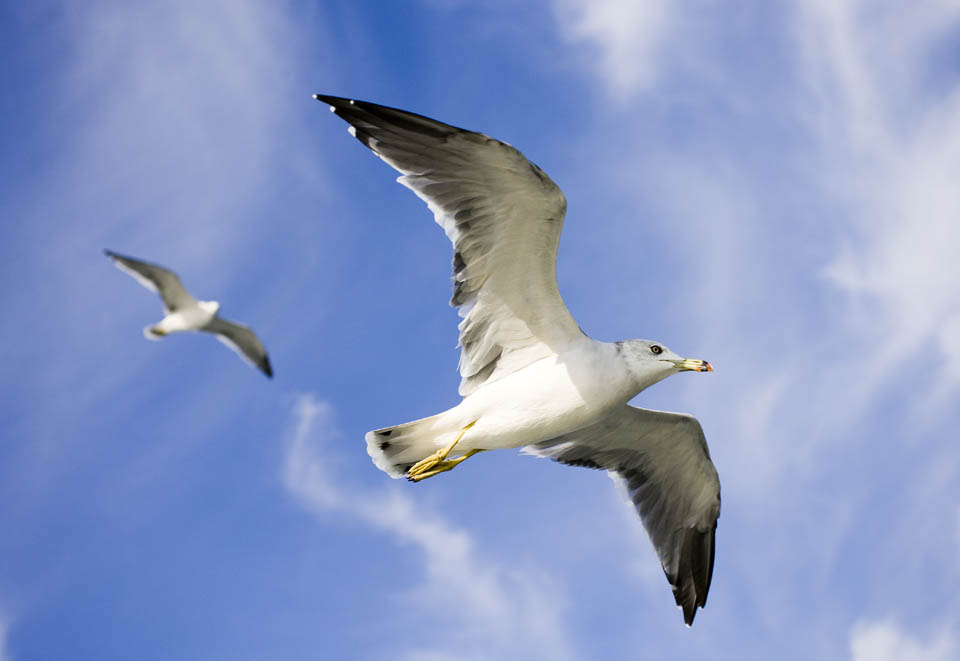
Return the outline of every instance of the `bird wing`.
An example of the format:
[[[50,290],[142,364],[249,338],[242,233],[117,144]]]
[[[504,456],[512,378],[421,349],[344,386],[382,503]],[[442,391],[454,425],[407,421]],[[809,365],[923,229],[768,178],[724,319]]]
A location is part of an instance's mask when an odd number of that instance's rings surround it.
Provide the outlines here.
[[[112,260],[116,267],[130,275],[146,288],[157,293],[161,296],[167,313],[173,312],[183,308],[195,306],[197,302],[186,290],[175,273],[163,267],[105,250],[105,254]]]
[[[525,452],[575,466],[604,469],[616,474],[626,483],[627,492],[649,535],[688,627],[692,624],[697,607],[704,607],[712,578],[716,524],[720,511],[720,484],[699,422],[690,415],[647,410],[624,405],[594,424],[568,434],[524,448]]]
[[[247,362],[261,371],[272,379],[273,371],[265,347],[252,330],[247,326],[218,317],[216,317],[200,330],[215,334],[218,339],[233,350]]]
[[[566,343],[583,336],[558,293],[556,278],[556,255],[567,203],[560,189],[541,169],[508,144],[479,133],[467,131],[419,115],[366,102],[316,94],[317,99],[330,105],[331,110],[351,125],[350,133],[403,175],[397,180],[425,201],[454,246],[452,305],[459,308],[461,395],[466,396],[487,381],[496,380],[546,356],[560,352]]]

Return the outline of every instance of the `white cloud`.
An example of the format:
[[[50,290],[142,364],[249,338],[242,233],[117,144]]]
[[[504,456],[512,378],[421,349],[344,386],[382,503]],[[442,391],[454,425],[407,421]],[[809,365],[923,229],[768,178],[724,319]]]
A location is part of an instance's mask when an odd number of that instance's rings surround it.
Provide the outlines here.
[[[650,0],[642,3],[632,0],[554,0],[554,12],[563,36],[572,43],[587,43],[594,53],[596,69],[605,80],[612,95],[618,98],[624,98],[635,92],[647,89],[655,83],[659,75],[660,50],[671,15],[672,3],[667,0]]]
[[[948,661],[956,658],[960,650],[956,636],[950,628],[943,627],[927,640],[922,640],[901,630],[897,624],[891,621],[872,622],[862,621],[855,624],[850,635],[850,649],[851,661],[900,661],[908,659],[912,661]]]
[[[331,477],[336,458],[330,455],[329,441],[337,436],[332,407],[308,394],[297,400],[283,474],[285,487],[302,505],[323,519],[339,513],[389,535],[397,545],[417,547],[423,556],[424,574],[417,584],[401,597],[418,617],[407,615],[411,623],[422,623],[422,632],[411,631],[409,638],[431,641],[422,648],[409,648],[402,658],[422,660],[504,658],[563,659],[572,657],[562,623],[564,600],[562,590],[533,567],[513,567],[483,557],[469,533],[448,523],[441,515],[425,509],[401,489],[366,490],[341,483]]]
[[[960,380],[960,313],[948,318],[939,330],[938,339],[940,345],[945,355],[947,362],[946,367],[954,378]]]
[[[837,218],[844,239],[824,272],[826,280],[852,297],[852,321],[860,328],[881,328],[881,345],[873,349],[889,358],[891,367],[908,359],[910,346],[930,346],[932,366],[960,381],[955,321],[960,313],[960,296],[955,285],[960,279],[960,264],[955,256],[955,246],[960,244],[960,190],[955,183],[960,179],[960,88],[952,77],[930,82],[936,75],[937,50],[948,27],[958,25],[960,6],[952,2],[922,2],[909,7],[890,4],[879,12],[864,2],[853,1],[804,3],[798,13],[798,32],[819,140],[822,186],[839,198],[842,212]],[[881,383],[900,370],[886,370]]]
[[[954,255],[960,234],[960,90],[944,35],[957,30],[960,4],[927,1],[909,5],[827,1],[795,4],[781,24],[793,26],[793,40],[775,40],[769,62],[731,74],[726,56],[716,65],[732,84],[709,87],[698,84],[699,69],[684,69],[683,87],[700,90],[704,103],[684,110],[699,119],[683,123],[684,138],[631,144],[631,130],[617,132],[618,149],[609,149],[609,127],[634,122],[642,112],[633,107],[599,126],[589,149],[608,149],[614,156],[602,160],[631,179],[612,195],[669,222],[671,240],[693,238],[705,250],[675,267],[680,279],[670,285],[689,310],[703,311],[688,322],[700,335],[693,344],[717,366],[723,386],[690,384],[704,399],[688,409],[702,419],[723,481],[725,513],[721,520],[724,567],[748,593],[764,595],[758,626],[777,631],[788,609],[822,632],[835,630],[826,613],[850,608],[843,595],[818,595],[818,613],[801,612],[800,599],[849,560],[848,541],[876,507],[887,507],[889,483],[932,483],[944,494],[956,483],[955,452],[914,451],[908,464],[891,467],[885,447],[929,442],[926,425],[945,427],[943,411],[954,411],[960,371],[960,263]],[[904,552],[903,575],[918,578],[935,566],[944,572],[944,517],[917,517],[926,505],[919,496],[901,509],[891,508],[887,524],[910,533],[878,540],[878,559]],[[770,581],[772,571],[747,553],[729,553],[730,544],[752,545],[759,534],[772,555],[794,558],[794,565]],[[705,41],[683,40],[692,62],[704,59],[723,38],[730,44],[730,25],[716,24]],[[633,71],[632,57],[610,46],[592,71],[610,81],[609,70]],[[885,586],[899,581],[878,561],[864,590],[885,594]],[[687,13],[675,7],[661,28],[672,30],[688,19]],[[758,108],[727,120],[745,107],[728,98],[746,92]],[[783,92],[772,102],[769,90],[752,83],[758,72]],[[648,232],[652,222],[630,220],[622,230]],[[760,146],[765,131],[774,131],[775,153]],[[858,631],[858,644],[868,644],[880,628]],[[750,33],[783,29],[765,22],[749,25]],[[848,452],[871,468],[851,472]],[[719,132],[708,126],[716,109],[723,110]],[[940,406],[939,415],[916,414],[922,402],[929,409]],[[918,425],[903,419],[911,407]]]
[[[706,342],[728,352],[709,355],[749,407],[729,407],[721,416],[736,444],[737,464],[751,463],[753,470],[739,477],[765,489],[782,470],[816,471],[816,460],[903,377],[930,375],[908,403],[921,425],[938,420],[933,409],[947,405],[960,382],[960,263],[954,255],[960,234],[960,89],[954,76],[935,77],[943,36],[959,23],[960,7],[956,3],[928,2],[907,6],[830,1],[794,4],[791,18],[799,69],[783,71],[800,77],[785,88],[793,93],[772,109],[808,133],[778,160],[779,178],[768,179],[767,164],[753,160],[733,142],[726,142],[727,153],[675,150],[666,153],[636,148],[639,158],[616,168],[657,182],[645,189],[646,203],[658,205],[656,216],[672,218],[672,233],[693,236],[711,250],[698,257],[699,303]],[[776,351],[777,362],[763,367],[736,364],[736,357]],[[849,363],[823,360],[841,353],[868,357],[851,370]],[[713,87],[720,95],[735,95],[741,88]],[[734,105],[722,98],[710,101],[721,108]],[[632,67],[629,57],[621,57],[618,66]],[[793,171],[802,178],[784,183]],[[786,303],[796,294],[800,305]]]
[[[50,25],[52,37],[71,55],[53,68],[41,86],[51,92],[31,137],[42,165],[19,189],[14,245],[21,248],[14,272],[19,286],[9,290],[8,306],[45,320],[26,337],[16,328],[6,339],[5,365],[23,377],[7,397],[20,397],[14,418],[31,439],[6,466],[11,480],[22,481],[24,491],[42,489],[64,454],[73,451],[77,436],[58,431],[63,420],[84,419],[87,411],[133,381],[160,353],[143,346],[124,361],[110,337],[141,343],[139,329],[160,312],[157,303],[111,267],[100,250],[110,248],[173,267],[197,296],[224,300],[232,315],[271,337],[270,322],[286,294],[268,290],[256,276],[261,268],[292,268],[256,255],[280,223],[267,202],[311,176],[300,163],[316,160],[314,147],[301,139],[307,116],[319,112],[300,71],[311,59],[304,56],[306,33],[284,11],[283,3],[173,2],[132,4],[108,0],[89,4],[81,11],[54,12],[61,20]],[[252,281],[240,298],[227,297],[224,289]],[[105,361],[121,362],[125,369],[102,369]],[[218,378],[212,370],[197,378]],[[318,19],[312,29],[324,29]]]
[[[296,26],[273,6],[219,1],[200,5],[179,0],[164,3],[97,2],[79,12],[65,12],[60,35],[71,55],[46,87],[56,89],[36,137],[51,157],[20,194],[25,216],[18,229],[23,245],[37,246],[18,274],[22,286],[11,292],[14,307],[36,308],[36,291],[57,291],[56,305],[44,304],[42,313],[59,317],[39,330],[44,359],[52,348],[73,357],[84,353],[71,343],[89,346],[78,330],[78,319],[98,331],[135,322],[139,311],[125,305],[112,310],[112,315],[91,315],[91,292],[101,293],[106,276],[119,283],[99,251],[104,247],[154,260],[175,268],[208,298],[242,276],[225,266],[250,257],[277,222],[257,204],[293,178],[291,162],[310,149],[299,140],[299,109],[315,111],[304,89],[301,104],[293,104],[295,77],[277,75],[278,71],[290,72],[302,46]],[[18,354],[11,355],[49,382],[64,381],[62,370],[76,359],[43,360]],[[79,364],[78,373],[113,381],[119,377]],[[65,335],[59,326],[75,329]]]
[[[944,379],[937,393],[960,384],[960,361],[954,320],[960,317],[960,263],[953,255],[960,239],[960,113],[960,88],[947,63],[950,51],[945,45],[960,20],[960,5],[952,0],[933,0],[907,5],[888,3],[879,8],[862,0],[796,2],[786,14],[797,50],[788,57],[798,68],[783,70],[798,79],[784,88],[797,95],[773,109],[810,131],[812,139],[802,146],[814,163],[809,180],[799,184],[813,189],[820,230],[817,252],[827,257],[820,264],[819,296],[825,298],[838,289],[851,299],[830,333],[870,339],[860,345],[877,357],[858,381],[870,384],[855,403],[836,412],[851,419],[901,371],[911,346],[930,346],[931,361]],[[699,16],[713,7],[694,3],[556,0],[553,6],[561,34],[572,43],[589,45],[596,51],[589,68],[604,80],[612,96],[621,99],[654,86],[666,71],[679,73],[676,63],[701,65],[682,67],[684,78],[718,94],[719,107],[744,108],[737,98],[745,89],[735,84],[710,84],[725,78],[711,64],[710,50],[736,33],[736,23],[705,26]],[[710,245],[725,245],[733,263],[752,248],[767,249],[758,228],[769,223],[754,211],[770,205],[772,190],[738,186],[737,178],[756,181],[755,163],[739,164],[736,152],[725,157],[706,166],[686,162],[683,154],[666,156],[679,171],[683,197],[717,196],[710,186],[735,186],[721,194],[732,211],[746,209],[748,214],[718,222],[716,210],[707,213],[711,226],[700,228],[711,240]],[[739,280],[726,271],[727,277],[711,279],[711,299],[713,307],[734,310],[729,294],[716,288]],[[643,148],[641,160],[655,159],[662,172],[665,157]],[[738,246],[715,243],[730,233],[741,236]],[[619,170],[634,173],[637,167],[625,164]],[[745,228],[744,219],[757,225]]]
[[[293,104],[294,81],[289,63],[303,60],[299,29],[278,9],[265,5],[217,1],[200,5],[181,0],[156,4],[97,3],[90,10],[71,15],[67,37],[74,55],[57,84],[61,87],[56,121],[68,122],[71,129],[57,148],[58,157],[37,187],[39,214],[56,210],[58,218],[67,207],[87,221],[73,231],[80,239],[105,230],[118,249],[142,246],[204,265],[216,259],[229,259],[233,251],[250,250],[271,226],[271,218],[249,205],[278,178],[275,159],[289,159],[299,106],[310,111],[308,91],[300,90],[303,104]],[[236,224],[244,219],[245,232],[236,232]]]
[[[284,470],[284,483],[288,490],[299,499],[304,506],[318,513],[343,507],[342,499],[327,477],[324,464],[312,446],[314,437],[322,435],[324,441],[329,440],[335,433],[332,406],[309,395],[298,397],[294,410],[295,423],[288,448]]]

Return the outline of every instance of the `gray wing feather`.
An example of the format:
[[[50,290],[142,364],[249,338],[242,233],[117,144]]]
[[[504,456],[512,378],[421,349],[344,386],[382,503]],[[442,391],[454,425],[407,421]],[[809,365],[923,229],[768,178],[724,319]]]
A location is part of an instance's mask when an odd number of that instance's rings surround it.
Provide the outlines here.
[[[175,273],[161,266],[117,254],[109,250],[104,250],[106,254],[120,270],[130,275],[142,285],[161,296],[167,313],[186,307],[196,306],[196,301],[186,290]]]
[[[461,393],[464,397],[485,382],[497,379],[561,349],[563,344],[582,335],[558,293],[556,278],[556,254],[566,208],[564,196],[553,180],[510,145],[478,133],[467,131],[415,114],[370,103],[329,96],[315,96],[351,125],[350,133],[403,175],[397,180],[424,200],[454,246],[452,303],[463,318],[459,326]]]
[[[605,469],[619,476],[626,484],[627,491],[655,547],[677,603],[682,608],[686,624],[691,626],[697,608],[705,606],[713,572],[716,524],[720,511],[720,484],[700,424],[690,415],[647,410],[625,405],[596,423],[574,432],[524,448],[526,452],[576,466]]]
[[[201,330],[214,333],[218,339],[233,350],[247,362],[260,370],[267,376],[272,378],[273,374],[272,368],[264,345],[250,328],[244,325],[217,317],[216,317]]]

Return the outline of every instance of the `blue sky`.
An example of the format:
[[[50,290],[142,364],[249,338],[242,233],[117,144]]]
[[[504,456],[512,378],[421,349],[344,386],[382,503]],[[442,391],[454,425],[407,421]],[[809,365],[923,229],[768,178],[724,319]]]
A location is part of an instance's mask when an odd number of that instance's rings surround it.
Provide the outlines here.
[[[960,7],[946,0],[895,4],[848,0],[740,3],[598,0],[511,2],[85,2],[42,1],[2,5],[1,277],[6,295],[0,335],[5,373],[0,396],[0,661],[52,658],[141,659],[804,659],[945,661],[960,655],[960,287],[960,58]],[[505,452],[481,454],[452,473],[415,485],[388,479],[366,457],[363,432],[439,412],[457,403],[456,312],[448,307],[450,247],[425,207],[317,101],[315,91],[354,97],[412,110],[513,143],[563,187],[569,206],[558,266],[559,287],[580,326],[599,340],[646,337],[714,364],[715,374],[677,376],[640,395],[636,405],[694,413],[703,424],[724,490],[709,604],[687,631],[640,524],[606,475]],[[223,315],[253,325],[270,350],[277,377],[269,382],[209,337],[190,334],[147,343],[140,328],[159,319],[160,303],[102,257],[103,247],[168,265],[198,297],[221,300]]]

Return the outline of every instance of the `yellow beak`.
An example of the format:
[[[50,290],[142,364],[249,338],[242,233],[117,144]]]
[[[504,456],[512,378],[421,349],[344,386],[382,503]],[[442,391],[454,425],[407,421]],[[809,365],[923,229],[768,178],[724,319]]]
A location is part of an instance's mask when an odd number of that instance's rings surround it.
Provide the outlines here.
[[[692,359],[684,359],[680,360],[672,361],[680,371],[691,371],[708,372],[713,371],[713,369],[709,362],[704,360]]]

